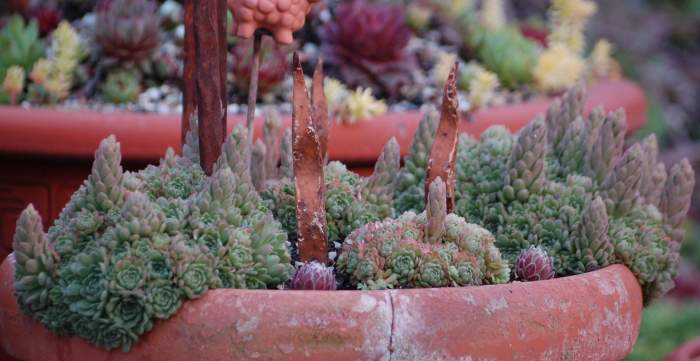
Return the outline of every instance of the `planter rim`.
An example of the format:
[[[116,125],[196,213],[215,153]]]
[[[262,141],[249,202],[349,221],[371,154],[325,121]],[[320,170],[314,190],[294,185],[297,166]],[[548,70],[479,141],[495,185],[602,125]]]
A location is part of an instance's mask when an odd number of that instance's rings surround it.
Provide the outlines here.
[[[526,360],[572,359],[579,360],[619,360],[631,352],[638,335],[642,308],[641,290],[633,274],[623,265],[615,265],[589,273],[539,282],[456,288],[424,289],[403,289],[380,291],[306,291],[218,289],[209,291],[199,299],[187,301],[171,319],[157,322],[154,328],[140,339],[129,353],[99,349],[76,337],[62,338],[53,335],[39,323],[21,314],[14,298],[14,255],[9,255],[0,267],[0,347],[9,354],[24,360],[60,361],[69,360],[150,360],[154,357],[175,361],[192,359],[225,360],[235,359],[332,360],[479,360],[483,359]]]
[[[167,147],[180,148],[181,127],[179,114],[166,115],[124,112],[101,113],[96,111],[46,108],[26,109],[18,107],[0,107],[0,153],[34,156],[56,156],[72,158],[92,158],[99,141],[111,134],[115,134],[122,145],[123,158],[130,160],[153,160],[162,157]],[[408,152],[416,127],[423,114],[420,110],[389,114],[351,125],[330,124],[329,153],[331,159],[359,163],[373,163],[386,142],[392,137],[396,137],[401,147],[402,156]],[[603,80],[589,85],[585,109],[587,113],[599,104],[607,110],[625,109],[628,117],[628,128],[633,131],[642,127],[646,117],[646,102],[644,94],[638,86],[629,80]],[[515,131],[521,128],[537,115],[545,111],[553,98],[539,96],[522,103],[484,109],[474,114],[473,119],[464,119],[460,124],[460,131],[478,135],[491,125],[501,124]],[[244,116],[228,116],[228,131],[236,124],[245,122]],[[258,136],[262,133],[262,120],[256,119],[255,131]],[[288,114],[282,117],[285,128],[292,123]]]

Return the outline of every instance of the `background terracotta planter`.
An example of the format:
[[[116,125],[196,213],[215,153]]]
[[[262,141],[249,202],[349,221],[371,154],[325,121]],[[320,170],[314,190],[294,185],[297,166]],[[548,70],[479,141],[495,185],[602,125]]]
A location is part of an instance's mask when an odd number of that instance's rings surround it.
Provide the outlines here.
[[[696,338],[682,345],[681,347],[666,358],[665,361],[693,361],[700,360],[700,338]]]
[[[625,266],[617,265],[582,275],[538,282],[476,287],[379,291],[338,291],[212,290],[197,300],[189,302],[171,319],[157,324],[129,353],[109,352],[93,347],[76,337],[60,338],[53,335],[37,322],[21,314],[13,294],[14,256],[9,256],[0,268],[0,347],[12,356],[28,361],[111,360],[209,360],[411,360],[550,360],[605,361],[620,360],[631,352],[639,332],[642,304],[641,290],[633,274]]]
[[[29,203],[33,203],[48,226],[89,173],[95,150],[100,140],[114,133],[122,145],[123,163],[127,169],[141,169],[145,164],[157,162],[169,146],[180,149],[180,121],[178,115],[165,115],[122,113],[98,113],[86,111],[67,111],[47,109],[26,110],[21,108],[0,107],[0,257],[4,257],[9,253],[16,220],[21,210]],[[406,113],[391,113],[381,117],[349,126],[333,125],[330,133],[329,152],[331,159],[341,160],[360,173],[369,173],[385,142],[396,136],[404,155],[409,151],[412,138],[422,113],[410,112]],[[643,126],[646,118],[646,101],[640,88],[627,80],[596,83],[589,87],[586,112],[599,105],[609,110],[624,108],[627,113],[630,130],[636,130]],[[548,98],[537,98],[526,103],[489,109],[476,113],[471,121],[464,120],[460,125],[460,131],[478,135],[491,125],[503,124],[516,132],[538,114],[544,112],[552,100]],[[245,121],[243,117],[229,117],[229,131],[236,123]],[[258,119],[256,131],[259,135],[263,126]],[[288,127],[292,120],[288,118],[283,120]]]

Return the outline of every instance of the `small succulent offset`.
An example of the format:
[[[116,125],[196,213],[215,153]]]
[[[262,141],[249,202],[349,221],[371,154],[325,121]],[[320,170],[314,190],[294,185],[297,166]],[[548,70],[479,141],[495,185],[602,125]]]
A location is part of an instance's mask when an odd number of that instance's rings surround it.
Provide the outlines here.
[[[129,62],[138,63],[149,59],[158,47],[160,38],[160,22],[157,3],[151,0],[101,0],[97,6],[97,25],[95,29],[95,41],[105,55],[121,62]]]
[[[456,213],[470,222],[480,224],[494,233],[497,245],[508,261],[514,264],[521,252],[532,246],[538,246],[552,257],[555,273],[560,276],[591,271],[615,263],[622,263],[629,267],[637,277],[643,289],[646,302],[659,297],[672,288],[678,265],[678,250],[683,237],[682,223],[687,212],[694,183],[694,174],[687,159],[667,170],[657,159],[657,144],[653,136],[624,150],[626,124],[624,113],[619,111],[606,114],[602,109],[595,109],[587,120],[582,117],[584,94],[583,88],[578,85],[552,104],[545,117],[539,117],[513,137],[504,127],[493,127],[482,133],[480,142],[466,135],[460,139],[457,162]]]
[[[337,263],[338,270],[345,275],[351,285],[361,289],[371,289],[460,286],[504,283],[509,280],[510,272],[508,265],[502,259],[492,234],[480,226],[467,223],[463,218],[451,213],[447,214],[445,183],[438,177],[430,186],[426,211],[420,214],[409,211],[396,218],[368,224],[352,232],[343,244],[343,251]]]
[[[305,263],[298,268],[291,280],[291,289],[298,290],[325,290],[329,291],[336,290],[337,285],[334,273],[332,267],[328,267],[316,261]]]
[[[102,96],[104,100],[110,103],[119,104],[134,102],[137,100],[140,93],[141,92],[140,77],[138,73],[124,70],[119,70],[108,75],[105,82],[102,86]]]
[[[206,176],[198,164],[196,134],[189,134],[183,157],[177,156],[170,148],[158,166],[150,166],[138,173],[124,172],[121,167],[120,147],[113,136],[103,140],[97,151],[91,174],[80,189],[75,193],[46,235],[43,231],[40,217],[31,205],[23,212],[18,222],[13,245],[16,252],[16,279],[17,300],[22,310],[56,333],[63,335],[76,335],[102,348],[129,350],[141,335],[151,329],[155,320],[170,318],[186,300],[199,297],[211,288],[260,288],[277,287],[287,281],[293,271],[286,236],[253,188],[246,166],[239,164],[242,159],[222,154],[212,176]],[[226,141],[227,147],[247,147],[246,130],[238,126]]]
[[[470,41],[475,49],[476,55],[481,64],[488,70],[498,75],[499,80],[502,85],[510,89],[514,89],[532,82],[532,72],[537,62],[538,52],[538,47],[536,43],[522,35],[519,30],[511,27],[506,27],[498,30],[490,30],[480,29],[473,34]]]
[[[514,271],[516,279],[524,281],[535,281],[552,279],[555,275],[553,261],[542,248],[535,246],[530,246],[528,249],[522,250],[516,260]]]
[[[363,0],[359,0],[337,5],[335,19],[324,26],[319,35],[323,38],[322,51],[327,61],[338,69],[338,76],[353,89],[359,86],[372,88],[373,93],[382,97],[397,98],[403,95],[404,88],[413,85],[416,80],[415,70],[417,65],[407,48],[412,33],[406,24],[403,11],[400,7],[388,4],[373,4]]]

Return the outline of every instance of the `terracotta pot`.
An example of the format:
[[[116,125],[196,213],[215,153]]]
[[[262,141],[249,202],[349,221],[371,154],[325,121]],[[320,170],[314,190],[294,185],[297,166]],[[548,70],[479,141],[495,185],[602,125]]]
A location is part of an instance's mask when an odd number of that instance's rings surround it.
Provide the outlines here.
[[[186,302],[177,314],[167,321],[159,322],[127,353],[97,349],[77,337],[65,338],[54,336],[37,322],[20,313],[13,292],[14,257],[10,255],[0,267],[0,347],[10,355],[26,361],[117,360],[270,360],[572,360],[620,360],[631,352],[639,331],[642,303],[641,289],[632,273],[625,266],[617,265],[582,275],[537,282],[478,287],[376,291],[299,291],[219,289],[210,291],[198,300]]]
[[[102,113],[46,109],[30,109],[0,107],[0,214],[0,258],[11,252],[10,246],[16,220],[22,209],[29,203],[33,203],[46,223],[55,219],[72,194],[88,175],[96,147],[102,139],[114,133],[121,143],[125,168],[133,170],[143,168],[146,164],[157,162],[169,146],[180,149],[180,115],[166,115],[123,113]],[[422,114],[418,112],[393,113],[349,126],[331,125],[329,144],[330,159],[342,161],[361,174],[369,173],[384,144],[392,137],[397,137],[403,156],[409,151],[413,135]],[[642,127],[646,118],[646,101],[641,89],[629,81],[622,80],[596,83],[588,87],[587,112],[600,104],[608,110],[623,108],[627,111],[629,129],[633,131]],[[491,125],[502,124],[516,132],[538,114],[545,111],[552,99],[538,98],[526,103],[487,109],[475,114],[471,121],[463,120],[459,130],[478,135]],[[244,117],[229,117],[229,131],[236,123],[244,122]],[[262,121],[258,119],[256,130],[258,136],[262,130]],[[292,120],[286,117],[285,123],[288,127]]]
[[[665,359],[665,361],[696,361],[700,360],[700,337],[689,341],[684,344]]]

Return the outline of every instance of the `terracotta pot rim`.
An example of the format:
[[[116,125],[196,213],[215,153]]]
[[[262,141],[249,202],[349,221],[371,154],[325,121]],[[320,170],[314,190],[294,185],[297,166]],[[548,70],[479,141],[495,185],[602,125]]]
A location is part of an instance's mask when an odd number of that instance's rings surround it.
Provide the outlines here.
[[[18,107],[0,107],[0,153],[35,156],[42,156],[91,159],[100,140],[113,133],[122,144],[123,158],[129,160],[156,160],[163,156],[167,147],[180,148],[180,114],[161,115],[157,114],[123,112],[103,113],[87,110],[54,109],[48,108],[27,109]],[[398,113],[389,113],[383,116],[349,125],[332,124],[330,129],[329,154],[331,159],[352,163],[372,164],[387,141],[392,137],[397,138],[404,156],[409,150],[412,137],[423,112],[418,110]],[[642,127],[646,117],[646,99],[641,89],[630,80],[604,80],[589,85],[585,111],[588,112],[600,104],[607,110],[626,109],[629,130],[633,131]],[[488,108],[476,113],[471,120],[464,119],[460,124],[460,131],[477,136],[490,126],[500,124],[516,131],[545,110],[553,98],[537,97],[522,103]],[[228,116],[228,128],[245,121],[243,116]],[[256,119],[256,134],[262,134],[262,120]],[[291,121],[288,115],[282,117],[285,126],[289,126]]]
[[[633,274],[624,266],[616,265],[584,274],[544,281],[475,287],[428,289],[404,289],[380,291],[305,291],[212,289],[198,299],[187,301],[171,319],[159,322],[127,353],[99,349],[76,337],[56,337],[37,322],[21,314],[13,294],[14,266],[10,255],[0,267],[0,348],[15,357],[29,361],[102,360],[151,361],[154,356],[171,361],[196,359],[221,360],[239,359],[312,360],[402,360],[527,359],[620,360],[631,352],[638,334],[642,307],[641,289]]]

